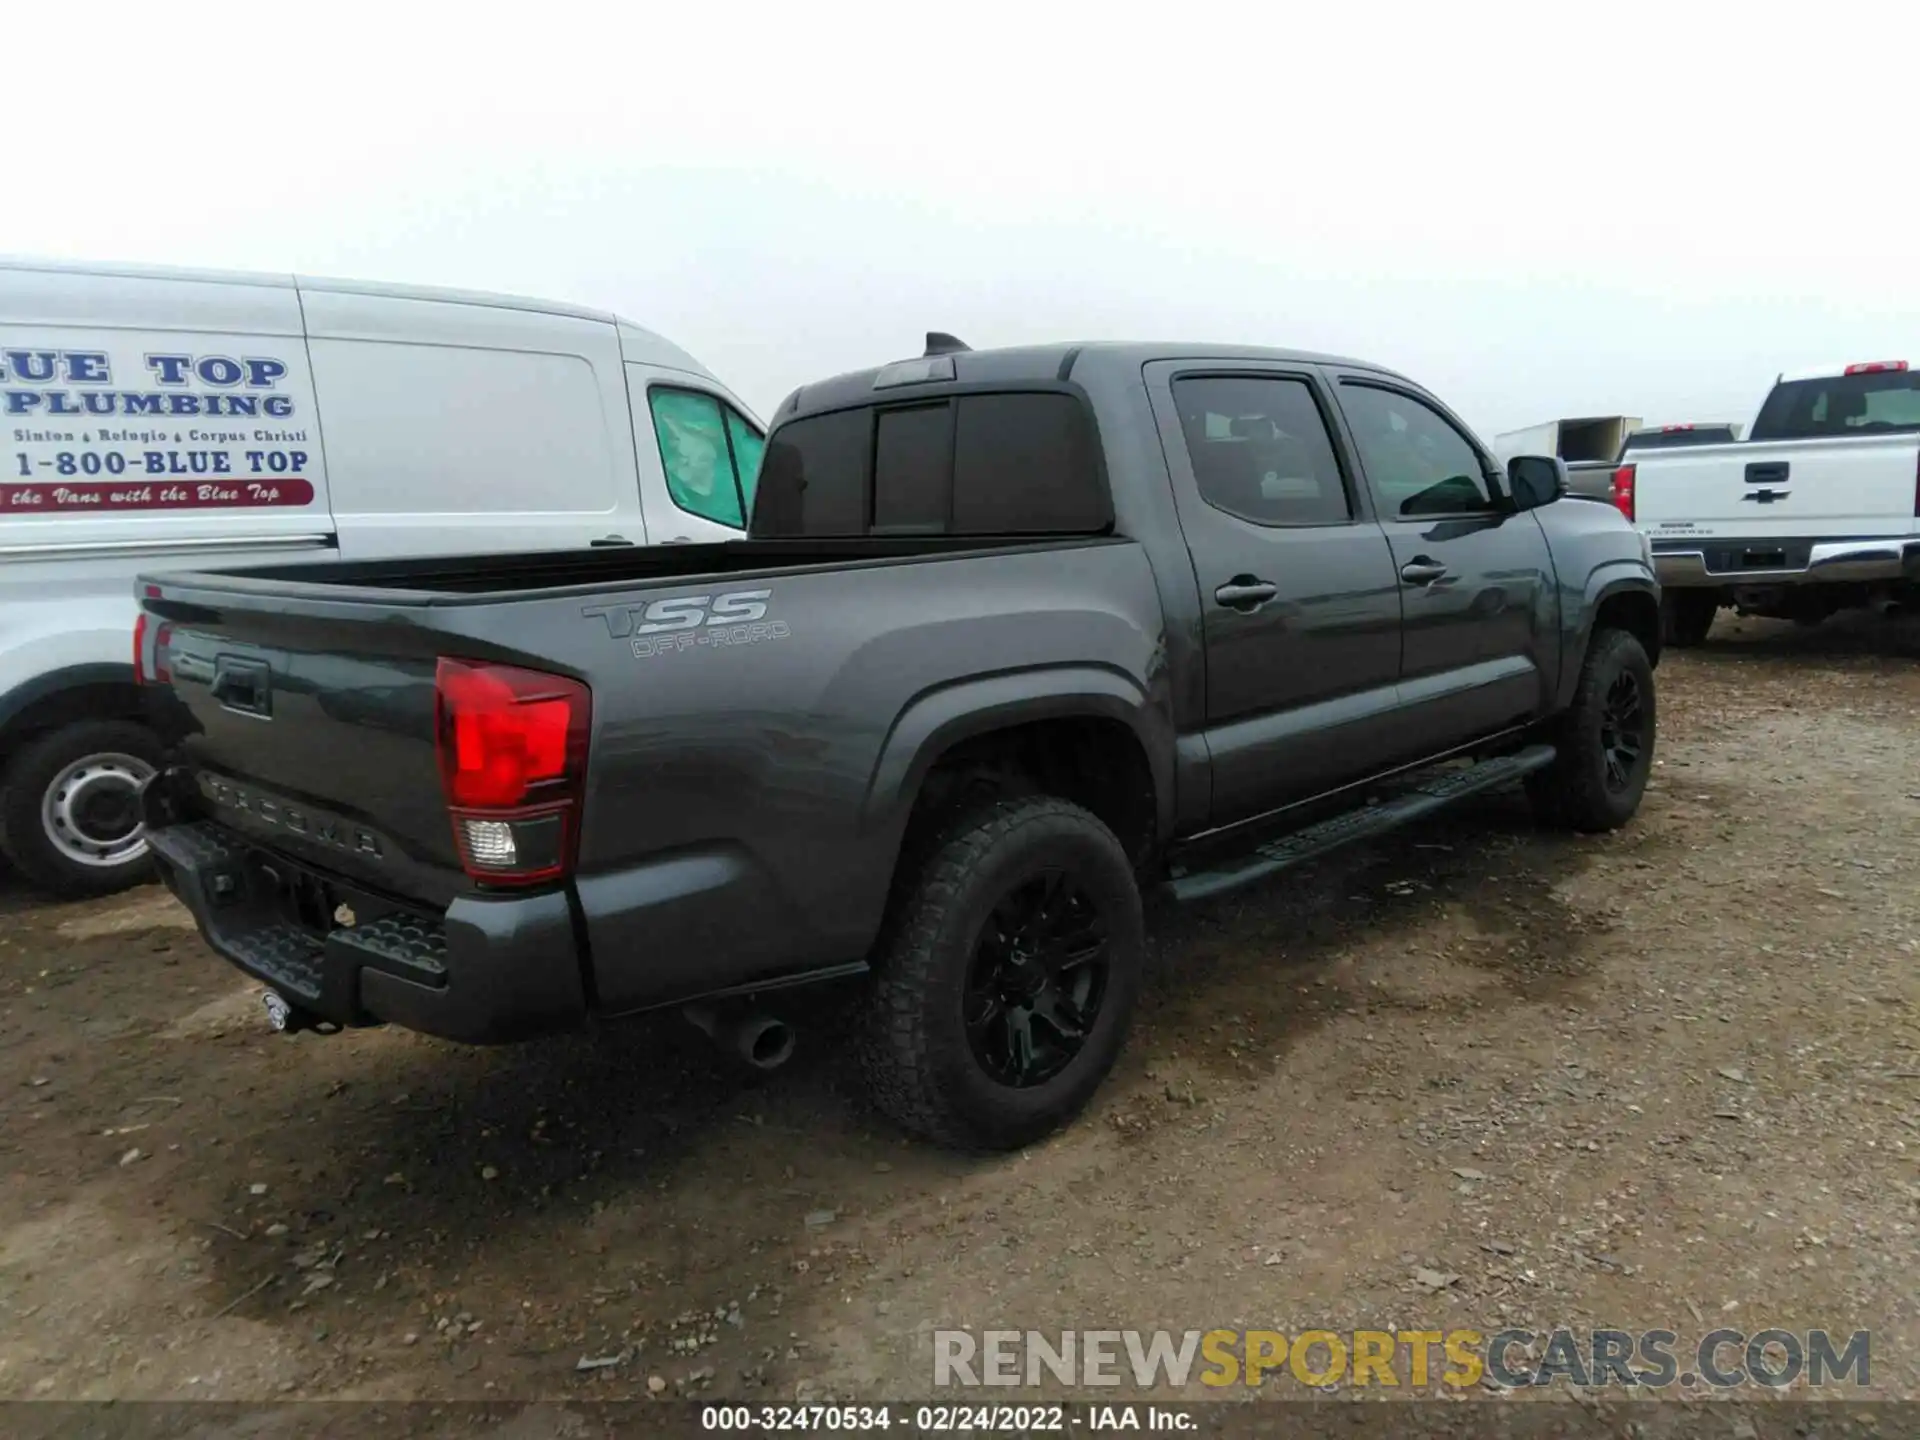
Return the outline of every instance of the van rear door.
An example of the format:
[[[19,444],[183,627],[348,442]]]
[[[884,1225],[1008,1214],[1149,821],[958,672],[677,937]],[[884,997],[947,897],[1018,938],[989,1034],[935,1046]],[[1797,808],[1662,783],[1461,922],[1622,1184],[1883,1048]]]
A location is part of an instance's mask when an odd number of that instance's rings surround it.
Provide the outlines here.
[[[326,547],[334,529],[299,300],[291,278],[257,277],[231,281],[0,265],[0,554],[7,558],[69,558]]]

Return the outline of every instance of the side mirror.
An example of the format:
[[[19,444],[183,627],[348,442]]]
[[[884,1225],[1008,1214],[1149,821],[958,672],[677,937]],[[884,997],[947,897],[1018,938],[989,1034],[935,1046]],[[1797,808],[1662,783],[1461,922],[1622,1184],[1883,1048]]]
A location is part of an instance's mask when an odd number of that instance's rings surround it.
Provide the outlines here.
[[[1507,488],[1515,511],[1524,511],[1547,505],[1565,496],[1569,491],[1568,473],[1564,461],[1554,456],[1522,455],[1511,458],[1507,465]]]

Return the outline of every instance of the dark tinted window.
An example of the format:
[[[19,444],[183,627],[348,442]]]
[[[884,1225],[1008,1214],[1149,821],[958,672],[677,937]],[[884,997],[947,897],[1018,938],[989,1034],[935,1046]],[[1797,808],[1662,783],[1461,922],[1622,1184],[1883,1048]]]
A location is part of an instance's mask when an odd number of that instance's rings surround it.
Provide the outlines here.
[[[870,459],[874,533],[1095,534],[1109,527],[1112,515],[1099,469],[1091,424],[1081,403],[1070,395],[1033,392],[962,396],[929,404],[866,408],[789,422],[772,433],[762,466],[752,533],[765,536],[866,534]]]
[[[952,405],[944,404],[878,411],[876,419],[873,528],[876,533],[945,533],[952,509],[954,420]]]
[[[1295,379],[1252,377],[1201,377],[1175,381],[1173,390],[1199,492],[1210,505],[1253,523],[1274,526],[1340,523],[1350,519],[1350,505],[1326,425],[1307,382]]]
[[[1754,441],[1845,436],[1920,430],[1920,371],[1883,371],[1781,383],[1772,390],[1757,417],[1749,438]]]
[[[771,434],[763,457],[751,530],[757,536],[775,537],[856,535],[865,533],[867,524],[867,475],[871,411],[857,410],[804,418],[779,427]]]
[[[1642,450],[1676,448],[1711,444],[1732,443],[1736,438],[1731,425],[1708,425],[1669,429],[1638,431],[1628,437],[1623,450]]]
[[[1429,405],[1405,395],[1364,385],[1343,384],[1339,396],[1369,483],[1384,519],[1484,512],[1493,506],[1480,455],[1459,429]]]
[[[1110,510],[1094,452],[1094,437],[1082,404],[1071,396],[1051,392],[963,397],[957,401],[953,531],[973,534],[1098,532],[1110,524]]]

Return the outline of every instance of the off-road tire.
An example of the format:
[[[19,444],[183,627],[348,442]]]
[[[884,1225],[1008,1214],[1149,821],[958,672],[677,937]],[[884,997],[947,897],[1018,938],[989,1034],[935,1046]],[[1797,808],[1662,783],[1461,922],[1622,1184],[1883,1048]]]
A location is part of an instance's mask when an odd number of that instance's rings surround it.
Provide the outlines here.
[[[56,898],[77,899],[109,895],[145,881],[153,874],[150,858],[143,852],[128,863],[92,867],[65,854],[48,834],[42,816],[42,799],[57,777],[76,762],[91,755],[127,755],[158,769],[164,761],[164,746],[151,730],[130,720],[83,720],[47,732],[26,743],[13,755],[0,782],[0,846],[15,869],[36,888]]]
[[[1666,591],[1662,598],[1663,635],[1666,644],[1675,648],[1694,648],[1704,643],[1713,625],[1719,608],[1717,598],[1711,590],[1680,589]]]
[[[1536,815],[1543,824],[1588,833],[1606,832],[1625,824],[1636,813],[1651,769],[1657,734],[1657,713],[1652,666],[1639,640],[1627,631],[1609,628],[1596,631],[1590,639],[1571,706],[1558,720],[1553,738],[1558,752],[1555,763],[1529,776],[1525,786]],[[1624,789],[1610,786],[1602,736],[1609,694],[1623,673],[1633,677],[1645,714],[1641,752]]]
[[[874,974],[860,1039],[861,1067],[871,1101],[892,1121],[918,1136],[962,1150],[1009,1150],[1034,1142],[1069,1121],[1099,1088],[1124,1043],[1142,972],[1145,948],[1141,900],[1133,868],[1119,839],[1092,814],[1059,798],[1034,796],[990,802],[958,816],[916,853],[907,856],[874,957]],[[1059,1074],[1028,1089],[999,1084],[976,1060],[964,1028],[963,993],[980,934],[996,904],[1026,877],[1068,864],[1106,926],[1106,989],[1080,1050]]]

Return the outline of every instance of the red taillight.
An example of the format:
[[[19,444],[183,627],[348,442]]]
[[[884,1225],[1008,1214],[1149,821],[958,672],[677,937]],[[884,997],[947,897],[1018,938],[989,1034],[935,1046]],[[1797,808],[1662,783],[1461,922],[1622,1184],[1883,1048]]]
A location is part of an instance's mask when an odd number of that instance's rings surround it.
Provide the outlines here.
[[[1886,372],[1903,372],[1909,370],[1908,362],[1904,360],[1865,362],[1848,365],[1843,372],[1847,376]]]
[[[167,650],[171,634],[170,624],[162,622],[156,626],[149,623],[150,618],[144,610],[137,616],[133,639],[133,662],[136,684],[170,683],[171,677],[167,662]]]
[[[437,668],[437,752],[457,846],[465,871],[475,879],[504,884],[529,884],[561,876],[571,867],[576,843],[591,713],[589,688],[570,678],[492,663],[441,658]]]
[[[1629,522],[1635,520],[1635,491],[1636,467],[1632,463],[1618,467],[1613,473],[1611,479],[1611,501]]]

